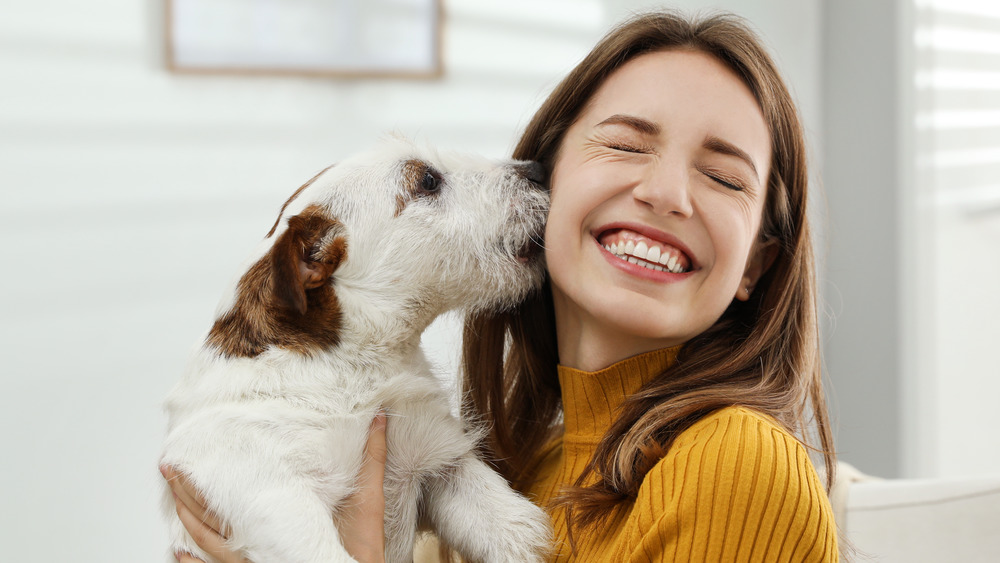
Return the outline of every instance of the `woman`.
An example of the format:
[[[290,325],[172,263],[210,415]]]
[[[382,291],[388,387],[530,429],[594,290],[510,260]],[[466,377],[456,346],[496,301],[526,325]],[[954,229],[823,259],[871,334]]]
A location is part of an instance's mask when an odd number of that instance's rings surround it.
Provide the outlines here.
[[[552,560],[832,561],[837,559],[836,528],[826,495],[803,445],[811,414],[829,474],[833,467],[831,440],[820,380],[813,261],[806,210],[807,169],[801,124],[787,88],[757,38],[740,22],[725,15],[692,22],[669,12],[636,17],[611,32],[557,87],[531,121],[513,156],[541,162],[549,170],[552,201],[544,244],[550,277],[543,290],[511,313],[467,318],[464,346],[464,388],[471,400],[465,414],[491,423],[484,453],[513,484],[551,512],[556,536]],[[356,531],[343,533],[349,549],[362,560],[381,557],[380,463],[365,465],[374,493],[361,500]],[[237,562],[214,531],[197,522],[204,510],[180,482],[182,520],[213,549]],[[384,451],[384,420],[375,422],[370,451]]]

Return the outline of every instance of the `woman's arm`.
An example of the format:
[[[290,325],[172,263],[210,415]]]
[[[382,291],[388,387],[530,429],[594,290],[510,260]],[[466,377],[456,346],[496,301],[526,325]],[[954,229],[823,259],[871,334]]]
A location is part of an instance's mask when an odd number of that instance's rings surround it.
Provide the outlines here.
[[[345,503],[343,523],[340,532],[345,548],[357,560],[364,563],[382,563],[384,559],[384,496],[383,487],[386,457],[386,418],[384,413],[379,413],[371,424],[366,453],[359,475],[358,492]],[[185,476],[167,465],[160,468],[174,495],[177,514],[181,522],[199,547],[224,563],[250,563],[226,546],[227,531],[218,518],[206,509],[204,498],[194,489]],[[205,563],[189,554],[179,552],[176,556],[179,563]]]

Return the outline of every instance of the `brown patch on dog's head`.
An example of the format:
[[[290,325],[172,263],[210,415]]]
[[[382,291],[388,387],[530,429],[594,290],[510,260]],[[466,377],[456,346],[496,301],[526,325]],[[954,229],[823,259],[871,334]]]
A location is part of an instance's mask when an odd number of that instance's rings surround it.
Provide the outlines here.
[[[313,205],[288,219],[288,227],[275,241],[268,253],[255,263],[239,281],[235,303],[231,310],[216,321],[207,338],[207,343],[218,348],[223,355],[234,357],[255,357],[273,345],[306,354],[336,345],[339,341],[340,307],[334,290],[328,280],[346,257],[347,247],[343,225],[326,214],[320,206]]]
[[[403,164],[403,182],[404,192],[396,196],[396,205],[395,216],[399,216],[410,202],[420,197],[434,197],[439,193],[439,189],[443,179],[441,174],[427,163],[420,160],[409,160]]]

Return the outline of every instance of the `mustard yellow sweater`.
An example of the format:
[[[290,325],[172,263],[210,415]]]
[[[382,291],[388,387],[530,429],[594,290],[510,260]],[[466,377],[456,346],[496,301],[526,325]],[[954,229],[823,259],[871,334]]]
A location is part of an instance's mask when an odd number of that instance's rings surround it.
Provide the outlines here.
[[[636,500],[625,506],[614,518],[575,534],[576,552],[570,550],[563,510],[552,513],[556,539],[552,561],[606,562],[685,561],[825,562],[838,560],[836,528],[828,498],[802,444],[771,418],[743,407],[726,407],[707,416],[679,435],[667,454],[645,477]],[[599,372],[583,372],[560,366],[565,434],[545,447],[536,472],[538,480],[527,492],[535,502],[545,507],[564,485],[572,484],[582,471],[623,399],[674,361],[676,349],[666,349],[630,358]]]

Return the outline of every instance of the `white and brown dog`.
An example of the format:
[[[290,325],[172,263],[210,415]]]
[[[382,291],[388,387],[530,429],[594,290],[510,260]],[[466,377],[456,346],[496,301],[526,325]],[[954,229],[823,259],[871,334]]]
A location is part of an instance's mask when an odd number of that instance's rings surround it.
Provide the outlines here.
[[[389,140],[373,150],[326,169],[293,195],[218,314],[215,323],[167,403],[169,430],[161,462],[186,474],[231,531],[227,541],[254,563],[351,562],[337,531],[338,508],[353,491],[371,421],[381,405],[388,412],[386,479],[386,559],[393,562],[411,562],[417,527],[428,527],[470,560],[490,562],[540,561],[550,538],[546,514],[508,487],[507,483],[474,454],[476,436],[452,415],[446,393],[432,375],[419,345],[421,333],[437,315],[451,309],[509,308],[539,286],[544,273],[538,241],[549,205],[538,164],[489,162],[477,157],[440,154],[401,140]],[[172,549],[213,560],[198,548],[179,523],[168,490],[165,511],[170,522]]]

